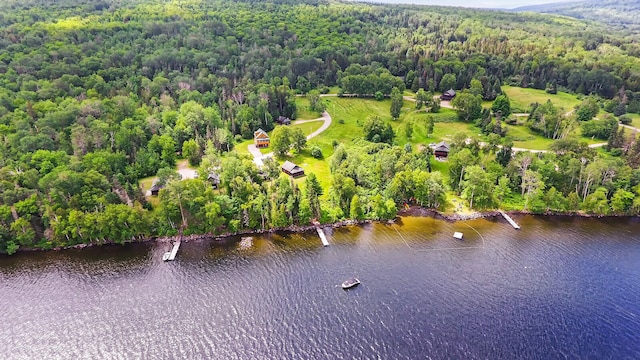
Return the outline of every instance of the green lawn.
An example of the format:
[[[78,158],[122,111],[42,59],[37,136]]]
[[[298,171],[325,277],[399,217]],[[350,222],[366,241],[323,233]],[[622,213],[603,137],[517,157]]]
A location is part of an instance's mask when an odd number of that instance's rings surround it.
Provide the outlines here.
[[[632,123],[628,125],[638,128],[640,128],[640,114],[634,114],[628,113],[630,114],[625,114],[632,119]]]
[[[308,98],[300,96],[296,98],[296,108],[297,106],[296,115],[296,120],[307,119],[315,119],[321,116],[318,112],[310,110],[310,104]],[[322,98],[323,101],[326,98]]]
[[[556,94],[548,94],[543,90],[515,87],[504,85],[502,88],[503,92],[508,95],[511,102],[511,107],[519,112],[528,112],[529,108],[529,105],[535,102],[543,103],[550,99],[555,106],[563,109],[567,112],[573,110],[573,108],[581,102],[576,96],[571,94],[560,92]]]

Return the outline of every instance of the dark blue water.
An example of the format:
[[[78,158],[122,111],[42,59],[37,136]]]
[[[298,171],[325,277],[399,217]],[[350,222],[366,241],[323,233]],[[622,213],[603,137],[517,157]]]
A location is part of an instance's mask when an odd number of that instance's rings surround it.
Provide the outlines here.
[[[249,248],[241,247],[239,238],[223,242],[207,241],[183,244],[176,262],[162,262],[161,257],[170,244],[142,244],[42,253],[32,253],[0,258],[0,359],[19,359],[376,359],[640,359],[640,222],[636,219],[588,219],[519,217],[520,232],[498,219],[450,223],[429,218],[405,218],[396,225],[371,225],[339,229],[329,233],[330,247],[323,248],[316,234],[256,236]],[[355,275],[363,282],[355,290],[343,291],[338,284]],[[464,241],[452,239],[453,231],[464,231]]]

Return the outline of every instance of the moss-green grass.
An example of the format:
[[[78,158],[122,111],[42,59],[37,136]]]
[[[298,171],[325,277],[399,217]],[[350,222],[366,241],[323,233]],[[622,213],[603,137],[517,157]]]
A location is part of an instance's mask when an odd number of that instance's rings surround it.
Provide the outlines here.
[[[502,86],[502,91],[507,94],[511,102],[511,107],[517,109],[527,112],[531,103],[545,103],[549,98],[555,106],[561,108],[566,112],[573,110],[576,105],[580,104],[581,101],[574,95],[568,93],[560,92],[556,94],[549,94],[542,90],[526,88],[514,87],[504,85],[506,86]]]

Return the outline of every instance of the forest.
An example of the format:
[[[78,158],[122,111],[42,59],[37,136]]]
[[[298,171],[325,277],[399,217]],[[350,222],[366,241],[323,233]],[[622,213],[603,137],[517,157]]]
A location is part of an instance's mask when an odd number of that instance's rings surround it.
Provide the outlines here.
[[[0,252],[12,254],[19,249],[48,249],[84,244],[120,243],[176,234],[223,234],[352,219],[391,219],[408,203],[447,212],[458,198],[471,210],[503,209],[547,213],[584,213],[602,215],[636,215],[640,210],[640,145],[634,131],[619,124],[633,124],[640,109],[640,43],[634,35],[596,23],[551,15],[403,5],[384,5],[318,0],[227,1],[223,0],[5,0],[0,6],[0,185]],[[300,131],[286,131],[274,120],[318,117],[325,109],[336,118],[324,137],[306,141]],[[505,87],[530,89],[548,94],[573,94],[579,104],[568,110],[545,101],[518,105],[503,92]],[[516,111],[529,115],[521,126],[550,144],[544,152],[517,151],[509,134]],[[245,152],[257,128],[270,132],[277,147],[275,158],[259,168]],[[427,141],[442,140],[431,133],[458,126],[471,126],[479,137],[456,134],[449,139],[451,151],[447,162],[435,161]],[[293,157],[318,166],[306,169],[306,177],[294,181],[280,171],[280,162]],[[346,102],[372,104],[351,119],[335,111]],[[184,158],[201,176],[181,181],[174,170]],[[147,196],[140,183],[153,176],[164,187],[157,198]],[[437,95],[452,88],[459,92],[450,109],[441,109]],[[212,186],[206,175],[219,174],[220,186]],[[608,144],[598,148],[588,146],[599,138]]]

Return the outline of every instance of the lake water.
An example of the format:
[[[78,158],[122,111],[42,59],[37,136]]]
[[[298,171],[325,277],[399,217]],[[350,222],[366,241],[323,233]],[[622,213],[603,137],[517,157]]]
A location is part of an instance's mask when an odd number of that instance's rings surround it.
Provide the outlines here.
[[[501,219],[483,219],[452,223],[430,218],[404,218],[395,225],[378,224],[329,230],[330,247],[323,248],[316,233],[258,236],[249,248],[240,247],[240,239],[183,243],[176,262],[162,262],[162,255],[171,245],[160,243],[135,244],[55,252],[23,253],[0,259],[0,359],[575,359],[640,359],[640,219],[545,218],[525,216],[516,218],[523,230],[515,230]],[[346,292],[338,286],[342,281],[355,275],[363,284]],[[453,239],[453,231],[464,232],[464,241]]]

